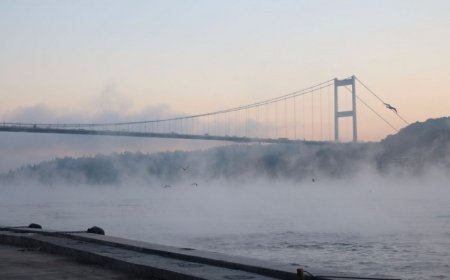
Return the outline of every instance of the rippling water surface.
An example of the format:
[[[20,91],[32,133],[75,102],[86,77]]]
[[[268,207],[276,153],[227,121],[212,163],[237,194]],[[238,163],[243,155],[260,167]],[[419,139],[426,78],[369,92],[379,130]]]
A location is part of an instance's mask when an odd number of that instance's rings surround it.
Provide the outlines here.
[[[204,184],[194,187],[189,184],[163,188],[156,186],[118,186],[88,187],[84,186],[48,187],[26,185],[20,186],[3,186],[0,191],[0,224],[9,226],[26,225],[31,222],[39,223],[48,228],[64,230],[80,230],[95,225],[103,227],[107,234],[158,243],[202,249],[324,269],[355,273],[367,276],[387,275],[408,279],[450,279],[450,191],[445,180],[432,183],[412,180],[401,185],[381,180],[364,181],[358,182],[323,182],[306,184],[280,183],[268,183],[232,185],[225,183]]]

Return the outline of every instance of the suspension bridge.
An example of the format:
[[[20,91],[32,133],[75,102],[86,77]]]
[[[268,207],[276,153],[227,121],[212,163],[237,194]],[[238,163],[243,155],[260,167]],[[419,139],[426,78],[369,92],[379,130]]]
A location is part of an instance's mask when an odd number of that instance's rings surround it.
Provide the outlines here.
[[[60,123],[6,122],[0,123],[0,131],[11,132],[96,135],[188,139],[241,142],[254,142],[269,143],[307,141],[341,141],[341,120],[346,119],[351,121],[351,141],[358,142],[358,134],[357,104],[361,105],[393,131],[399,131],[384,115],[389,113],[406,125],[409,124],[398,112],[396,108],[387,103],[356,76],[352,76],[344,79],[335,78],[294,92],[258,102],[207,113],[160,119],[125,122],[97,123]],[[357,83],[360,88],[373,97],[378,104],[383,106],[381,111],[365,100],[356,88]]]

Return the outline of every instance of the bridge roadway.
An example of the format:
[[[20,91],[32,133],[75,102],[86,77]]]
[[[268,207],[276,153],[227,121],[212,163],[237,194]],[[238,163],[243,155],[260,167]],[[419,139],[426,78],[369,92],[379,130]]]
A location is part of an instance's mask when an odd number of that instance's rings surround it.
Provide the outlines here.
[[[144,132],[128,131],[124,130],[120,131],[108,130],[95,130],[79,128],[62,128],[44,127],[4,125],[0,125],[0,132],[15,132],[38,133],[58,134],[87,135],[118,136],[135,137],[158,138],[183,139],[198,140],[205,140],[222,141],[242,143],[299,143],[297,142],[310,143],[314,141],[292,140],[285,138],[263,138],[251,137],[229,136],[227,135],[223,136],[211,135],[207,134],[201,135],[190,134],[166,133]]]

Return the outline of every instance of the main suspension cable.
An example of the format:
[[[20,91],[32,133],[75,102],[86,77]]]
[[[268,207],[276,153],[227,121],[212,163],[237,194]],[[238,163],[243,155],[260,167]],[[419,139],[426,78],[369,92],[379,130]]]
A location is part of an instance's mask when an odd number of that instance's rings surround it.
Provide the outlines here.
[[[369,105],[360,97],[357,95],[356,94],[356,98],[364,105],[380,118],[382,120],[387,124],[394,130],[397,132],[398,132],[398,129],[395,127],[388,121],[382,116],[374,109]],[[350,92],[352,91],[345,86],[344,88],[348,91]]]
[[[373,95],[384,105],[388,104],[383,100],[373,91],[367,86],[357,77],[356,76],[356,80]],[[397,112],[395,114],[407,125],[411,124],[406,120]]]

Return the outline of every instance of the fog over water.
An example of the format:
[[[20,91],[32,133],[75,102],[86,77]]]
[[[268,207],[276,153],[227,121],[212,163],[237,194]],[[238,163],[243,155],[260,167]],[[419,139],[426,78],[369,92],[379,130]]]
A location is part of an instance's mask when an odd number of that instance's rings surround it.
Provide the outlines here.
[[[27,226],[34,222],[48,229],[77,232],[98,225],[109,235],[155,243],[206,250],[330,271],[354,273],[363,277],[390,276],[407,280],[450,279],[450,81],[450,0],[372,1],[229,1],[19,0],[0,0],[0,222],[0,226]],[[87,133],[91,130],[109,130],[138,137],[15,132],[19,127],[44,128],[33,131],[50,132],[56,127],[74,128],[76,133]],[[275,138],[278,143],[235,143],[207,140],[210,136]],[[156,138],[139,132],[170,134],[171,139]],[[189,135],[203,136],[204,140],[180,139]],[[357,131],[358,143],[349,142]],[[341,141],[333,141],[335,129]]]
[[[374,275],[386,274],[409,279],[420,279],[434,277],[444,279],[450,275],[448,246],[450,238],[450,190],[447,176],[435,170],[419,178],[407,178],[379,177],[369,173],[357,178],[296,183],[279,180],[237,184],[221,181],[203,183],[198,181],[198,187],[192,186],[190,182],[180,182],[180,185],[165,189],[159,185],[140,185],[132,184],[97,186],[50,186],[24,185],[4,186],[1,191],[0,201],[1,223],[5,225],[26,225],[32,221],[49,228],[63,230],[82,230],[94,225],[102,226],[109,235],[119,236],[151,242],[202,249],[327,269]]]
[[[405,143],[401,137],[409,137],[410,129],[382,142],[353,145],[235,145],[194,152],[170,152],[154,154],[127,153],[77,158],[62,158],[24,167],[2,175],[0,193],[0,224],[10,226],[28,225],[31,221],[56,230],[82,230],[95,225],[102,227],[110,235],[170,245],[196,248],[329,270],[358,273],[364,276],[388,275],[408,279],[450,279],[450,200],[448,148],[448,128],[433,138],[432,145],[425,145],[419,140],[428,139],[429,132],[416,135],[427,135]]]

